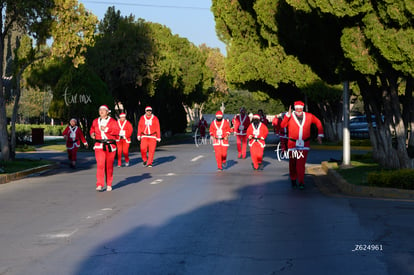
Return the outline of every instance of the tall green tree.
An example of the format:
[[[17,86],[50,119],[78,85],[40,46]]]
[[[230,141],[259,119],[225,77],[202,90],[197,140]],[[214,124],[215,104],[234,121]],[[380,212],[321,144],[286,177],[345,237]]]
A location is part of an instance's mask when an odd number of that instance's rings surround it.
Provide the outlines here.
[[[11,140],[12,146],[12,151],[10,148],[6,128],[7,122],[6,118],[5,105],[6,98],[4,92],[0,92],[0,141],[2,152],[2,158],[6,160],[10,158],[10,152],[14,152],[15,137],[13,136],[14,130],[14,124],[16,120],[20,96],[20,81],[25,70],[32,64],[40,59],[48,57],[56,58],[67,57],[71,59],[75,67],[84,62],[83,54],[85,53],[87,46],[93,44],[93,36],[97,21],[96,16],[87,12],[82,4],[78,5],[77,0],[33,1],[26,1],[14,0],[12,1],[3,1],[0,10],[2,16],[0,40],[0,53],[1,58],[0,63],[2,75],[5,75],[4,57],[9,55],[4,54],[4,50],[16,53],[12,56],[14,68],[12,75],[15,84],[14,107],[12,118],[12,136]],[[4,49],[6,38],[14,37],[12,31],[18,29],[20,34],[16,38],[17,43],[8,43],[11,48]],[[52,38],[52,46],[49,48],[45,46],[47,38]],[[24,39],[27,35],[34,38],[36,42],[35,48],[29,39]],[[0,90],[3,91],[3,78],[0,81]]]

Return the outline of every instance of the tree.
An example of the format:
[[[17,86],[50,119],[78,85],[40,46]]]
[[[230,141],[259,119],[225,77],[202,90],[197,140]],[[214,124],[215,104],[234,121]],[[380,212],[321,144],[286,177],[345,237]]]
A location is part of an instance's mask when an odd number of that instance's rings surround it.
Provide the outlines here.
[[[270,87],[270,91],[275,88],[280,88],[283,83],[292,84],[306,94],[313,105],[319,101],[313,97],[322,91],[340,91],[333,86],[345,80],[355,81],[359,86],[368,120],[375,114],[377,128],[370,127],[370,136],[374,149],[374,158],[384,166],[394,168],[413,167],[414,163],[408,156],[406,143],[407,135],[407,126],[413,126],[413,102],[412,98],[414,50],[412,46],[413,34],[413,5],[404,0],[386,1],[336,1],[325,0],[311,1],[283,0],[231,1],[215,0],[213,4],[217,30],[228,45],[228,57],[229,79],[237,85]],[[340,110],[334,100],[331,105],[333,110]],[[413,130],[409,140],[414,143]],[[319,86],[317,93],[309,92]],[[326,104],[320,111],[325,110]],[[321,88],[321,84],[327,88]]]
[[[91,44],[97,20],[95,16],[86,11],[83,5],[78,5],[76,0],[36,1],[5,1],[0,8],[2,19],[1,23],[0,48],[1,58],[0,62],[2,75],[4,75],[4,47],[6,38],[9,37],[14,27],[21,31],[21,36],[16,37],[17,43],[14,44],[10,43],[12,50],[15,54],[13,58],[14,68],[13,72],[16,88],[14,107],[12,118],[12,154],[15,146],[14,125],[17,117],[20,95],[20,81],[25,70],[36,61],[49,56],[54,57],[70,57],[75,67],[84,62],[83,55],[86,50],[86,46]],[[7,125],[5,107],[5,95],[0,92],[0,141],[2,152],[2,158],[7,161],[10,156],[10,150],[6,125]],[[34,49],[27,39],[20,43],[20,39],[24,36],[24,32],[35,39],[37,45]],[[53,37],[52,47],[49,49],[44,46],[47,38]],[[0,90],[3,90],[3,78],[0,81]]]

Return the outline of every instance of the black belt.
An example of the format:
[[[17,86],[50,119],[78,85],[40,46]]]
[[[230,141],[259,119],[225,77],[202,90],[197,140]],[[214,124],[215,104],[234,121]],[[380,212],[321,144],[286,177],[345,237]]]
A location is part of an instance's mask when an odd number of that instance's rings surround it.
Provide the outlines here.
[[[113,144],[111,145],[116,145],[116,140],[110,139],[96,139],[95,142],[102,143],[103,145],[103,150],[105,151],[112,152],[112,147],[109,145]]]
[[[148,136],[152,136],[158,132],[156,132],[150,134],[146,134],[142,132],[141,135]]]
[[[302,141],[306,142],[311,140],[310,136],[309,138],[308,138]],[[288,139],[295,142],[298,140],[291,138]]]

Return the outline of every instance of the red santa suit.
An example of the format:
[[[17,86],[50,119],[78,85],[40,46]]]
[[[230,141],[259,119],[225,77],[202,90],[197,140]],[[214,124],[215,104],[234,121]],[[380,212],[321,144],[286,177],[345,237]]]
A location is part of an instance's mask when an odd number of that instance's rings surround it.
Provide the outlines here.
[[[76,161],[77,159],[77,152],[81,142],[86,146],[87,146],[87,142],[81,130],[78,126],[73,126],[69,125],[65,129],[62,134],[65,137],[66,141],[66,146],[68,154],[68,157],[70,161]]]
[[[299,182],[299,186],[304,185],[305,166],[307,158],[308,152],[310,150],[311,130],[311,125],[315,124],[318,130],[318,136],[323,137],[323,128],[320,120],[315,116],[310,113],[302,112],[301,116],[297,115],[296,110],[290,115],[286,114],[281,124],[281,127],[287,127],[289,140],[288,142],[289,158],[289,171],[292,182],[297,180]],[[304,106],[304,102],[295,102],[295,107],[300,106]]]
[[[283,116],[286,114],[282,114],[284,115],[277,116],[273,119],[272,124],[274,131],[275,134],[279,136],[281,146],[281,150],[283,151],[287,151],[288,149],[288,139],[287,132],[288,134],[287,127],[281,127],[281,124],[283,120]]]
[[[119,137],[116,142],[117,146],[117,150],[118,154],[117,153],[118,161],[118,166],[121,166],[122,162],[122,154],[124,154],[125,161],[127,167],[129,164],[129,148],[131,141],[131,137],[133,130],[132,124],[127,120],[122,121],[118,119],[118,125],[120,129],[119,136]],[[121,112],[120,117],[125,116],[125,114]]]
[[[150,167],[152,166],[156,147],[156,142],[161,141],[160,130],[160,126],[158,118],[151,113],[149,116],[147,114],[142,116],[139,121],[138,128],[137,137],[141,142],[140,147],[143,164]],[[152,110],[151,107],[146,107],[146,111]]]
[[[247,137],[246,132],[250,124],[250,120],[247,114],[238,114],[234,119],[234,132],[236,136],[237,140],[238,159],[239,158],[246,158],[247,146]]]
[[[268,134],[268,130],[267,126],[263,123],[259,122],[256,127],[253,122],[247,130],[247,135],[249,138],[249,144],[251,155],[254,170],[258,170],[262,163],[265,144],[265,140]],[[255,119],[260,120],[260,116],[258,115],[254,115],[253,120]]]
[[[223,163],[225,166],[227,157],[227,152],[229,145],[228,137],[229,137],[231,129],[230,128],[230,124],[228,120],[222,118],[223,116],[221,111],[216,112],[216,118],[210,125],[210,135],[213,139],[213,146],[215,153],[216,160],[218,169],[221,170],[223,169]],[[217,120],[221,118],[221,121]]]
[[[203,138],[205,137],[207,126],[208,128],[208,124],[206,120],[202,119],[201,119],[198,124],[198,128],[200,132],[200,136]]]
[[[113,176],[113,165],[116,153],[116,141],[118,137],[120,129],[116,120],[108,116],[106,119],[98,118],[93,121],[90,131],[91,136],[95,135],[95,143],[94,147],[97,164],[97,170],[96,174],[97,180],[96,184],[98,188],[99,186],[104,187],[105,183],[105,174],[106,176],[106,182],[107,188],[112,186]],[[106,127],[102,132],[101,126]]]

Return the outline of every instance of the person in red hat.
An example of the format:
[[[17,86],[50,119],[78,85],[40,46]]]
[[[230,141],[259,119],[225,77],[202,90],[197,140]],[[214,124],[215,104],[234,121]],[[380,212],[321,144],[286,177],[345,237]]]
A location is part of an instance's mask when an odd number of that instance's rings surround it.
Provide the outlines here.
[[[132,124],[126,119],[126,114],[122,112],[119,116],[118,123],[119,129],[120,127],[119,137],[116,142],[117,146],[117,150],[118,154],[117,153],[118,161],[118,167],[121,167],[122,163],[122,154],[124,155],[125,161],[125,166],[129,167],[129,148],[131,141],[131,137],[133,130]]]
[[[260,115],[256,114],[252,117],[252,122],[247,130],[247,134],[249,141],[250,153],[251,151],[252,165],[254,170],[258,170],[264,168],[262,163],[265,144],[265,140],[268,134],[268,128],[264,123],[260,121]]]
[[[223,170],[223,166],[226,166],[227,152],[229,145],[228,139],[231,131],[230,124],[227,119],[223,119],[223,115],[222,111],[217,111],[215,120],[210,124],[210,135],[213,140],[213,146],[217,163],[218,170],[221,171]]]
[[[285,116],[281,124],[281,127],[287,127],[289,140],[288,142],[289,158],[289,172],[293,189],[297,187],[297,181],[298,181],[300,189],[304,189],[304,184],[305,166],[309,149],[310,149],[311,131],[311,125],[315,124],[318,130],[318,141],[321,145],[324,134],[322,123],[317,117],[310,113],[307,113],[303,111],[305,104],[301,101],[296,101],[294,104],[295,111],[292,112],[291,106],[289,106],[289,111]]]
[[[237,146],[238,156],[239,160],[241,158],[245,159],[246,158],[247,148],[247,136],[246,132],[250,124],[250,120],[247,114],[246,115],[246,110],[243,106],[240,109],[240,114],[236,115],[234,119],[233,118],[234,132],[235,137],[236,135],[237,141]]]
[[[116,153],[116,141],[118,138],[120,130],[117,121],[109,116],[110,111],[107,105],[103,105],[99,107],[99,117],[93,121],[90,131],[90,135],[92,139],[95,139],[95,143],[94,147],[97,164],[97,170],[96,175],[97,179],[96,188],[97,191],[102,191],[105,184],[105,175],[106,177],[106,191],[112,191],[113,171],[113,166]]]
[[[286,115],[286,112],[284,112],[280,114],[276,116],[275,116],[272,122],[273,130],[274,128],[274,133],[279,137],[280,141],[281,150],[284,152],[288,150],[288,145],[287,147],[288,142],[288,138],[287,133],[288,135],[287,127],[281,127],[281,124],[285,115]]]
[[[84,136],[82,131],[77,125],[77,120],[74,118],[72,118],[69,123],[69,124],[65,129],[62,134],[64,138],[66,141],[66,146],[68,154],[68,158],[70,162],[70,166],[71,168],[75,168],[76,167],[77,155],[78,148],[80,147],[80,143],[82,140],[82,142],[87,149],[88,145],[88,144]]]
[[[147,167],[152,167],[156,146],[156,141],[161,142],[160,125],[159,121],[156,116],[152,114],[152,109],[149,105],[145,109],[145,113],[140,119],[138,125],[137,137],[138,141],[141,141],[140,147],[142,159],[143,161],[143,165]]]
[[[200,132],[200,137],[203,138],[205,137],[206,133],[206,129],[208,128],[208,124],[206,120],[205,120],[203,116],[202,116],[200,120],[199,119],[198,128]]]

